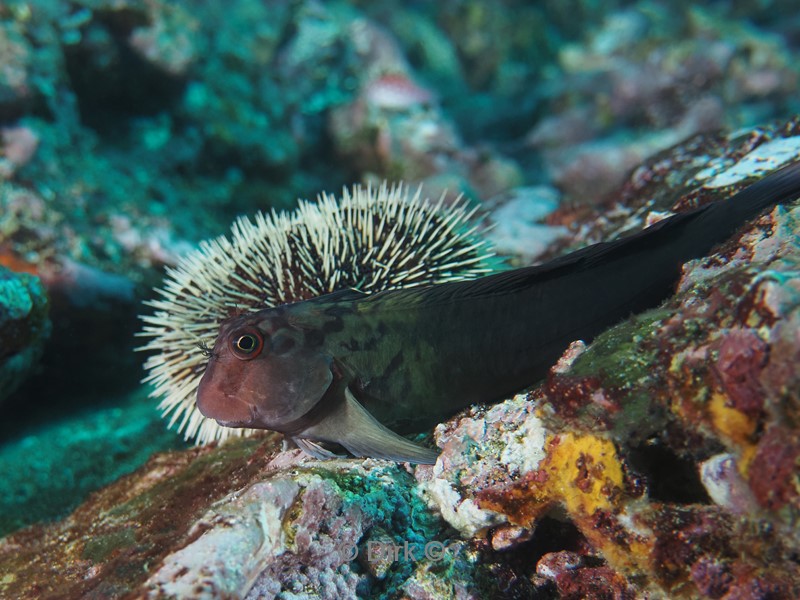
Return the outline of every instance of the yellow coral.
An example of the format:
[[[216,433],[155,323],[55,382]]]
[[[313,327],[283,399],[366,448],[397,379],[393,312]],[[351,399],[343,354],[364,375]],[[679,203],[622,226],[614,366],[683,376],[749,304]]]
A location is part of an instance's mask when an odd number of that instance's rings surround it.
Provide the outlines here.
[[[547,444],[547,458],[539,465],[541,469],[510,487],[481,493],[479,500],[480,506],[508,515],[511,522],[529,527],[542,514],[556,504],[562,504],[571,519],[595,548],[599,549],[612,566],[628,571],[647,571],[652,547],[652,533],[645,529],[640,530],[632,524],[630,517],[620,518],[630,507],[630,497],[626,495],[623,465],[612,441],[592,434],[564,433],[549,437]]]
[[[735,443],[741,445],[746,444],[755,430],[756,425],[755,421],[734,407],[729,406],[726,395],[716,392],[712,395],[709,405],[710,416],[715,429]]]
[[[590,515],[599,510],[609,510],[615,507],[623,484],[623,471],[613,443],[609,440],[592,435],[580,435],[568,433],[551,438],[549,445],[549,458],[547,467],[550,478],[551,494],[564,502],[567,510],[571,515]]]
[[[540,466],[539,470],[510,487],[484,492],[481,496],[481,506],[509,515],[513,522],[524,525],[528,525],[551,506],[562,502],[570,516],[576,519],[590,517],[598,510],[612,511],[620,506],[623,489],[624,479],[622,466],[613,443],[607,439],[589,434],[564,433],[550,437],[547,442],[547,456]]]
[[[600,510],[618,514],[626,501],[623,497],[624,472],[614,445],[610,440],[592,435],[563,434],[550,439],[548,464],[550,494],[563,502],[569,515],[587,538],[615,568],[641,570],[646,567],[651,548],[652,540],[629,531],[618,531],[619,535],[610,535],[594,518]],[[609,523],[613,528],[617,518],[612,518]]]
[[[728,405],[727,397],[722,393],[714,392],[708,406],[709,413],[713,426],[717,431],[739,447],[740,451],[738,466],[741,475],[746,476],[749,465],[755,455],[756,448],[750,439],[756,428],[756,421],[737,409]]]

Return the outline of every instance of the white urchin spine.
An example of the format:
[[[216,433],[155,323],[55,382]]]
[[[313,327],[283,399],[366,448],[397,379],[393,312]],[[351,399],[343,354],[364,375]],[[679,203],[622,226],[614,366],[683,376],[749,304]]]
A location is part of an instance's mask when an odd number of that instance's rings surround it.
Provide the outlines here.
[[[351,287],[367,293],[380,290],[479,277],[491,271],[493,253],[488,243],[477,235],[476,208],[470,209],[461,197],[447,205],[443,194],[435,203],[423,198],[419,187],[412,197],[402,184],[388,187],[385,183],[378,188],[355,186],[352,191],[344,189],[341,200],[323,192],[315,202],[301,201],[293,214],[257,213],[252,221],[242,216],[233,223],[230,240],[223,236],[201,243],[199,248],[185,256],[175,268],[168,268],[163,289],[156,290],[159,297],[147,303],[155,313],[141,317],[145,324],[139,335],[149,340],[140,350],[155,352],[144,362],[148,374],[143,381],[153,383],[152,397],[162,398],[158,408],[186,438],[202,443],[248,434],[250,430],[226,428],[202,416],[195,406],[196,391],[207,360],[201,348],[214,342],[221,322],[237,311],[254,311]]]

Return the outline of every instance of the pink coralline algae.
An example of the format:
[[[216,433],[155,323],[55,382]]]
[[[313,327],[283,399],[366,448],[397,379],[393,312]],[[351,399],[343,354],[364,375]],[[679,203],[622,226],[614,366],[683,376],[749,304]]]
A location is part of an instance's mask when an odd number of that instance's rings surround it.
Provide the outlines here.
[[[546,588],[548,580],[554,584],[561,599],[596,598],[606,597],[622,600],[633,600],[636,596],[635,589],[630,586],[622,576],[606,566],[590,566],[591,561],[577,553],[569,551],[560,551],[546,554],[537,562],[535,579],[541,588]]]
[[[799,487],[800,488],[800,438],[797,431],[778,425],[773,425],[763,435],[757,446],[756,453],[749,467],[749,483],[758,502],[763,508],[777,512],[790,507],[795,515],[800,509]]]

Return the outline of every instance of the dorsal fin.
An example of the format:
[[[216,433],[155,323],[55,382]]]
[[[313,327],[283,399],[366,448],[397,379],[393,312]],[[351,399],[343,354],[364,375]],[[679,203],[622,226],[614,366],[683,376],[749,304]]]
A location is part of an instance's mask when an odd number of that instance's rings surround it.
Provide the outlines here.
[[[675,263],[669,267],[675,269],[678,277],[680,265],[689,260],[707,254],[715,244],[720,243],[732,235],[746,220],[754,217],[768,206],[793,200],[800,195],[800,161],[779,169],[725,200],[717,201],[692,210],[674,215],[636,233],[620,239],[595,244],[555,259],[543,265],[510,270],[470,281],[455,282],[375,293],[360,301],[364,307],[381,305],[395,310],[447,303],[466,299],[489,298],[527,290],[534,286],[555,279],[611,265],[618,260],[640,259],[639,268],[645,268],[650,257],[662,251]]]
[[[317,301],[325,303],[346,302],[360,300],[366,298],[368,294],[352,288],[348,288],[333,292],[311,299],[311,301]]]
[[[648,249],[654,244],[660,243],[664,237],[672,237],[675,230],[684,226],[711,205],[707,205],[690,212],[678,214],[663,220],[646,229],[621,239],[598,243],[557,258],[542,265],[520,268],[498,273],[469,281],[455,282],[397,290],[391,290],[370,295],[359,301],[365,306],[381,304],[399,308],[404,306],[417,307],[455,301],[468,298],[483,298],[514,293],[549,280],[592,268],[621,256],[628,256],[639,251]]]

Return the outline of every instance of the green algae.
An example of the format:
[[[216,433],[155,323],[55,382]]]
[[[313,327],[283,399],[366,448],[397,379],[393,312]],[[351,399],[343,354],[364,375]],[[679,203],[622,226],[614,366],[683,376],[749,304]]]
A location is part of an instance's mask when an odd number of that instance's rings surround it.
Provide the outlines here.
[[[626,390],[651,377],[653,364],[657,349],[642,342],[653,338],[659,323],[670,316],[670,311],[659,308],[642,313],[601,333],[592,343],[583,354],[577,357],[570,370],[570,374],[576,376],[601,376],[605,385],[620,390]]]
[[[614,439],[628,440],[630,442],[649,435],[654,428],[658,428],[663,421],[661,418],[656,418],[654,411],[663,413],[664,409],[656,404],[651,396],[645,393],[636,393],[627,395],[623,410],[614,420],[612,431]]]
[[[254,481],[265,464],[260,458],[275,448],[276,436],[260,436],[259,439],[233,439],[220,447],[205,446],[155,454],[141,469],[128,476],[124,476],[94,493],[66,519],[56,524],[42,524],[18,531],[7,538],[7,545],[0,544],[0,550],[15,549],[0,553],[0,570],[14,573],[16,578],[8,581],[0,580],[0,596],[27,598],[54,597],[123,597],[142,584],[151,570],[173,549],[184,545],[204,530],[191,528],[218,500]],[[91,560],[95,576],[89,577],[72,566]]]
[[[637,315],[609,329],[598,336],[583,354],[577,357],[569,372],[569,376],[598,378],[607,396],[620,410],[613,412],[608,426],[615,439],[625,439],[631,444],[648,437],[664,424],[666,417],[666,409],[656,401],[652,388],[656,384],[653,367],[657,363],[659,348],[657,336],[660,324],[672,314],[664,308],[658,308]],[[595,427],[599,407],[592,404],[584,409],[582,419],[587,428]]]
[[[387,469],[381,476],[363,476],[357,473],[329,471],[324,469],[317,469],[316,474],[333,482],[341,491],[344,502],[358,505],[369,517],[389,530],[402,531],[405,537],[403,541],[416,542],[432,540],[442,526],[442,522],[427,511],[424,501],[410,490],[414,488],[412,476],[396,466]]]
[[[655,352],[649,349],[645,350],[642,346],[643,339],[651,337],[657,324],[671,314],[667,310],[655,309],[638,315],[625,322],[606,330],[597,337],[586,351],[577,358],[571,369],[571,374],[579,376],[594,374],[602,374],[607,383],[620,388],[648,377]]]
[[[430,512],[421,497],[414,492],[413,477],[398,466],[392,466],[381,472],[368,476],[346,471],[333,471],[322,468],[314,469],[315,474],[333,483],[344,501],[344,507],[355,505],[364,512],[366,522],[389,536],[397,547],[415,549],[414,557],[423,561],[422,550],[429,542],[443,539],[446,526],[439,516]],[[401,558],[390,563],[381,577],[370,582],[369,598],[394,598],[402,585],[412,574],[419,564],[413,560],[405,560]],[[369,538],[369,533],[365,532],[361,545]]]

